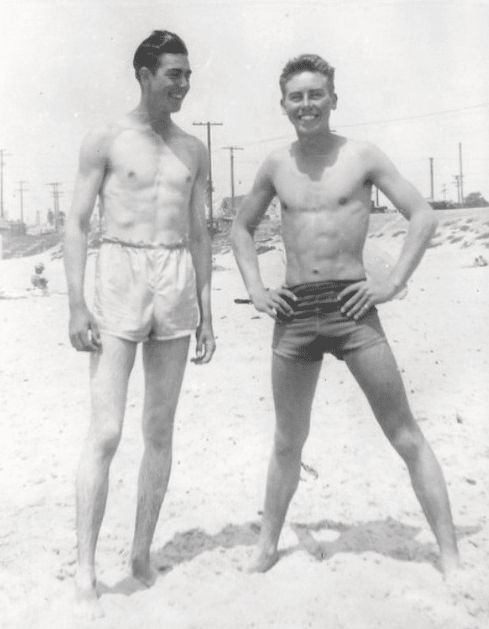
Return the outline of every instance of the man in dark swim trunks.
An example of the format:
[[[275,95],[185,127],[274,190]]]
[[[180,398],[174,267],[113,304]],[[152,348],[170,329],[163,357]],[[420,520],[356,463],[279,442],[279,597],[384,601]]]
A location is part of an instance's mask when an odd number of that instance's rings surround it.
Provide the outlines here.
[[[440,466],[412,415],[398,368],[381,326],[375,306],[390,300],[401,291],[422,257],[436,226],[434,213],[415,188],[401,176],[387,157],[377,147],[340,136],[330,131],[329,118],[337,103],[334,87],[334,69],[317,55],[304,55],[287,63],[280,78],[282,108],[295,128],[297,141],[270,154],[258,172],[253,188],[243,203],[233,226],[232,237],[235,255],[251,299],[257,310],[268,314],[276,320],[273,342],[272,379],[276,413],[275,440],[269,468],[263,519],[259,543],[250,570],[266,571],[278,560],[277,545],[288,507],[299,480],[302,449],[308,434],[311,408],[323,354],[328,351],[345,362],[364,392],[383,431],[407,465],[414,490],[440,547],[440,564],[445,576],[458,567],[458,553],[446,487]],[[369,219],[371,190],[374,183],[410,222],[402,251],[389,276],[380,280],[365,277],[363,254]],[[282,231],[287,260],[286,286],[275,290],[266,290],[261,279],[253,236],[254,230],[275,195],[280,199],[282,211]]]

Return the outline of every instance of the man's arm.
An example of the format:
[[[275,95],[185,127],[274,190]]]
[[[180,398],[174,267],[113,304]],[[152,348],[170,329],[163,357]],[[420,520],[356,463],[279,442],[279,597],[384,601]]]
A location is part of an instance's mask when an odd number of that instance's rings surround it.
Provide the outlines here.
[[[64,251],[64,262],[67,281],[70,312],[70,320],[69,329],[71,344],[79,351],[96,351],[100,346],[100,336],[94,319],[86,305],[84,293],[84,283],[87,254],[87,244],[90,218],[93,211],[95,201],[103,181],[107,164],[108,131],[95,131],[87,135],[80,150],[79,165],[71,208],[65,224]]]
[[[275,318],[278,311],[285,315],[291,314],[293,310],[283,297],[286,296],[295,301],[295,296],[285,288],[274,290],[267,290],[264,285],[260,274],[258,258],[254,241],[254,233],[275,194],[271,173],[272,169],[271,159],[269,157],[258,171],[253,187],[244,200],[234,221],[231,233],[231,240],[235,257],[249,295],[256,309],[266,313]]]
[[[437,222],[434,211],[428,203],[421,195],[417,189],[400,174],[389,159],[379,149],[373,149],[373,156],[372,181],[386,196],[409,222],[406,237],[398,260],[391,271],[390,280],[396,288],[396,292],[405,284],[419,263],[430,241],[436,230]]]
[[[393,298],[405,285],[419,263],[436,229],[437,222],[434,211],[413,185],[406,180],[397,170],[390,160],[376,147],[369,146],[365,158],[370,165],[368,177],[386,196],[409,222],[407,234],[400,254],[388,277],[382,283],[374,280],[351,285],[340,294],[340,298],[353,294],[344,305],[342,309],[349,317],[358,318],[372,305],[385,302]]]
[[[190,204],[190,249],[195,270],[196,278],[197,296],[200,314],[200,321],[197,332],[196,358],[192,361],[199,364],[207,363],[210,361],[215,350],[215,343],[212,325],[211,294],[212,252],[210,239],[207,228],[205,212],[205,197],[207,181],[208,165],[206,150],[204,146],[198,142],[198,153],[199,157],[198,170],[192,193]]]

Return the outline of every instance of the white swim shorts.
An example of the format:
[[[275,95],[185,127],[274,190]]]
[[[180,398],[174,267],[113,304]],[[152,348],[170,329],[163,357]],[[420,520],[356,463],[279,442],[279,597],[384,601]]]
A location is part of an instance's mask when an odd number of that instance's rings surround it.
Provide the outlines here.
[[[184,242],[171,245],[135,243],[104,237],[97,259],[96,269],[94,306],[93,310],[99,329],[103,333],[136,342],[151,340],[168,340],[190,335],[196,329],[199,319],[195,275],[191,254]]]

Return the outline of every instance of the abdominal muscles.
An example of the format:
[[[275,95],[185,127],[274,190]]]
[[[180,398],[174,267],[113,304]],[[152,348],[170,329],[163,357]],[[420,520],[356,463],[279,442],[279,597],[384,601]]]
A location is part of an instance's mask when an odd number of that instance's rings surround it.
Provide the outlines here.
[[[189,203],[191,191],[191,184],[184,181],[180,182],[181,186],[176,186],[174,181],[163,181],[163,177],[156,176],[153,181],[143,185],[134,181],[126,181],[113,176],[105,184],[102,196],[106,223],[106,234],[127,240],[153,242],[172,242],[186,238],[188,233],[189,213]]]
[[[343,206],[340,211],[327,209],[321,212],[282,212],[283,239],[287,257],[287,283],[296,283],[329,279],[357,279],[364,276],[362,254],[368,223],[368,215],[360,208],[351,207],[347,209]]]

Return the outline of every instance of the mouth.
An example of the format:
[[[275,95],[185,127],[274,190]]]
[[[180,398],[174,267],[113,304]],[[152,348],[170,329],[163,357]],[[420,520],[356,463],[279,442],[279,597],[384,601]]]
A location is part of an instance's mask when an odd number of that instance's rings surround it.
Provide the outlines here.
[[[316,114],[312,113],[303,113],[305,114],[300,114],[296,117],[301,121],[306,122],[310,122],[318,119],[320,117]]]

